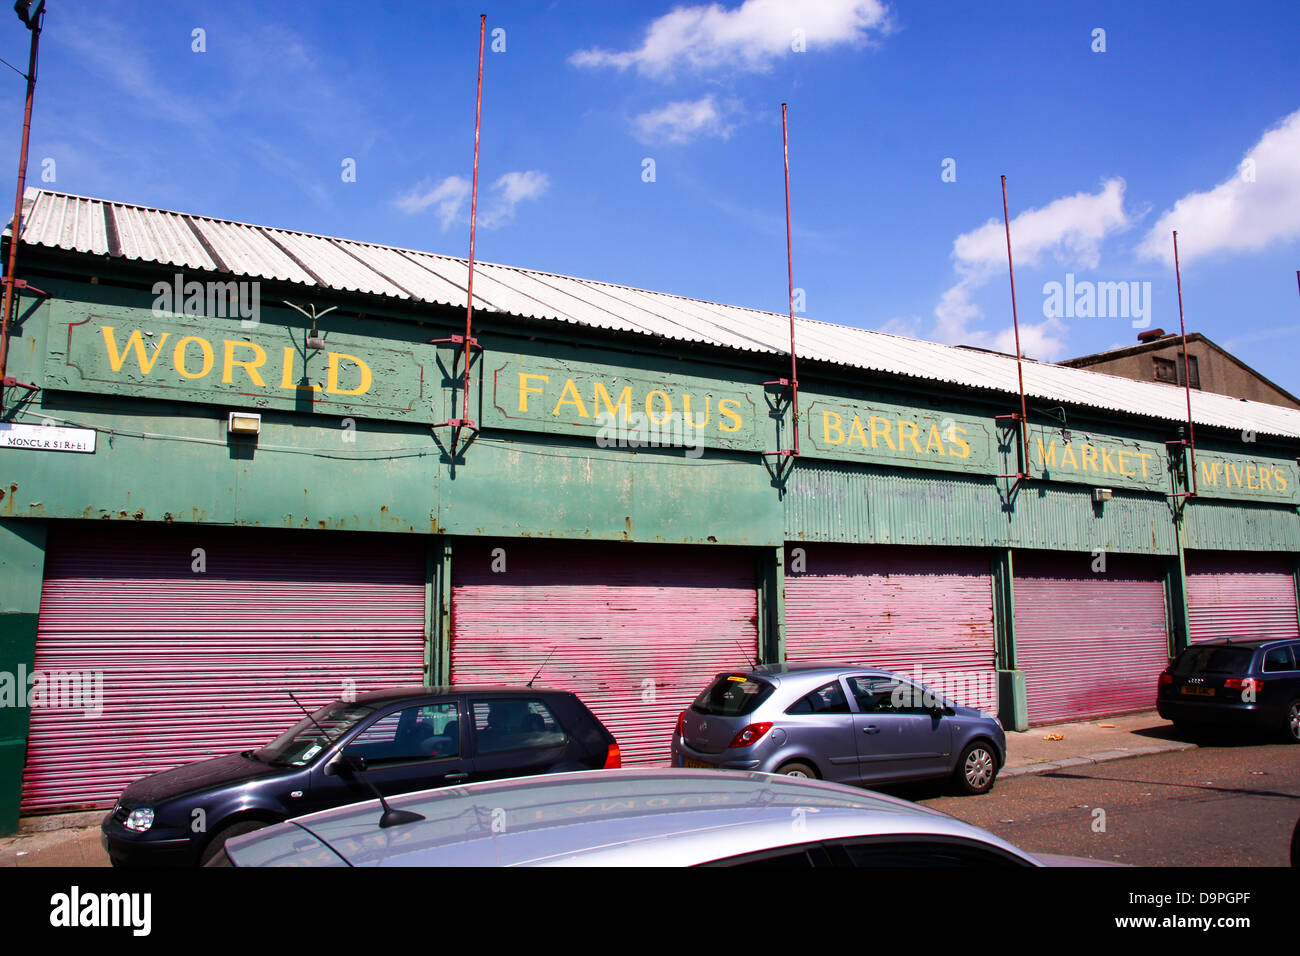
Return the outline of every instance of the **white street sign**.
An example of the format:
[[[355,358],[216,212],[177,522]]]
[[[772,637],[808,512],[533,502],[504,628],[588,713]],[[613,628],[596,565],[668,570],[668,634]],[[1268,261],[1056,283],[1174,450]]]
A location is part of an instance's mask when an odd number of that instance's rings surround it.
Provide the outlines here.
[[[96,431],[88,429],[0,422],[0,448],[16,448],[33,450],[90,453],[95,451]]]

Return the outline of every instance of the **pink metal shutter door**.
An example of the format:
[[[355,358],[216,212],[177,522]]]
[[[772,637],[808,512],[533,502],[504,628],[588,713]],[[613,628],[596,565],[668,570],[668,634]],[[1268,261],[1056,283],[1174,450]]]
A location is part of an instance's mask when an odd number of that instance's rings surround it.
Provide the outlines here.
[[[788,546],[785,584],[787,661],[841,663],[884,668],[915,678],[967,706],[996,711],[997,691],[992,613],[992,584],[989,556],[983,552],[953,549],[808,544]],[[798,573],[793,557],[794,548],[802,549],[806,570]]]
[[[524,684],[542,669],[534,685],[574,691],[618,740],[624,764],[666,764],[676,718],[721,669],[752,664],[757,652],[755,563],[751,555],[732,549],[553,541],[465,540],[454,544],[451,677],[454,684]],[[494,574],[492,548],[504,550],[505,572]]]
[[[1092,556],[1087,553],[1064,555],[1039,552],[1016,552],[1014,585],[1017,667],[1025,673],[1029,722],[1038,724],[1154,709],[1158,675],[1168,663],[1164,578],[1153,562],[1108,555],[1105,573],[1091,573]]]
[[[347,693],[422,682],[424,667],[424,563],[422,546],[413,541],[379,540],[380,536],[201,528],[154,528],[116,524],[111,528],[59,525],[52,531],[39,619],[35,667],[40,672],[89,672],[102,675],[103,707],[98,717],[83,707],[33,707],[22,799],[23,812],[109,806],[127,784],[146,774],[208,757],[262,746],[303,716],[285,692],[292,690],[309,710]],[[192,571],[195,548],[203,549],[206,571]]]
[[[1289,556],[1220,554],[1192,551],[1186,557],[1190,638],[1194,641],[1215,638],[1244,638],[1261,639],[1294,638],[1300,635],[1297,611],[1295,579]]]

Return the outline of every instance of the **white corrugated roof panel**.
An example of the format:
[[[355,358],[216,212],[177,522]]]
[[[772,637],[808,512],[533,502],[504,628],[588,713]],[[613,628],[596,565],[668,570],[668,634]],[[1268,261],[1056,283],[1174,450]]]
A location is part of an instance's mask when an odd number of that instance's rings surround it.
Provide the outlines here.
[[[25,195],[23,242],[95,255],[118,255],[142,261],[461,308],[465,308],[468,262],[459,258],[202,217],[30,188]],[[770,354],[788,354],[789,316],[498,264],[475,263],[475,307],[528,319],[539,319]],[[796,339],[799,358],[881,373],[1018,395],[1017,364],[1013,357],[828,323],[797,316]],[[1185,390],[1162,383],[1134,381],[1083,369],[1026,361],[1023,368],[1026,395],[1035,400],[1094,408],[1175,422],[1186,420]],[[1300,411],[1206,392],[1192,393],[1192,414],[1196,424],[1300,439]]]

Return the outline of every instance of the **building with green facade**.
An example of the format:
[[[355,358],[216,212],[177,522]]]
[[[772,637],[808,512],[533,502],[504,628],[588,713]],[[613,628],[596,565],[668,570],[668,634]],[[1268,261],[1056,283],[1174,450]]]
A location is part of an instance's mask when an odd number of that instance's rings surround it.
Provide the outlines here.
[[[157,769],[266,742],[295,718],[289,690],[310,704],[389,684],[538,682],[576,690],[618,737],[627,763],[664,762],[676,717],[716,671],[752,661],[853,661],[892,667],[1000,716],[1008,727],[1151,708],[1157,674],[1179,645],[1211,634],[1296,635],[1300,538],[1300,411],[1193,393],[1194,453],[1182,389],[1026,361],[1027,421],[1021,429],[1015,358],[798,318],[798,417],[791,408],[788,317],[493,264],[476,267],[473,339],[465,387],[465,260],[31,189],[27,196],[17,273],[24,281],[9,348],[0,424],[0,833],[15,830],[19,814],[108,806],[129,780]]]

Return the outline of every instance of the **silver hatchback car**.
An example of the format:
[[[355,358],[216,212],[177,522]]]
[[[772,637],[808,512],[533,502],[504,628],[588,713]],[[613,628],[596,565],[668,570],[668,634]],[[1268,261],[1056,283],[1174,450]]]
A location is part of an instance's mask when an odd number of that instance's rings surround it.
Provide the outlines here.
[[[765,867],[983,867],[1107,865],[1077,858],[1028,854],[996,836],[940,812],[888,796],[839,785],[753,773],[720,774],[712,771],[656,769],[601,770],[492,781],[395,796],[391,806],[409,819],[384,827],[378,802],[370,801],[303,816],[230,840],[210,866],[742,866]]]
[[[960,705],[891,671],[845,665],[773,665],[720,673],[679,718],[672,744],[672,766],[683,768],[708,768],[766,772],[859,785],[869,785],[951,777],[961,792],[978,795],[989,791],[1005,759],[1006,736],[997,716]]]

